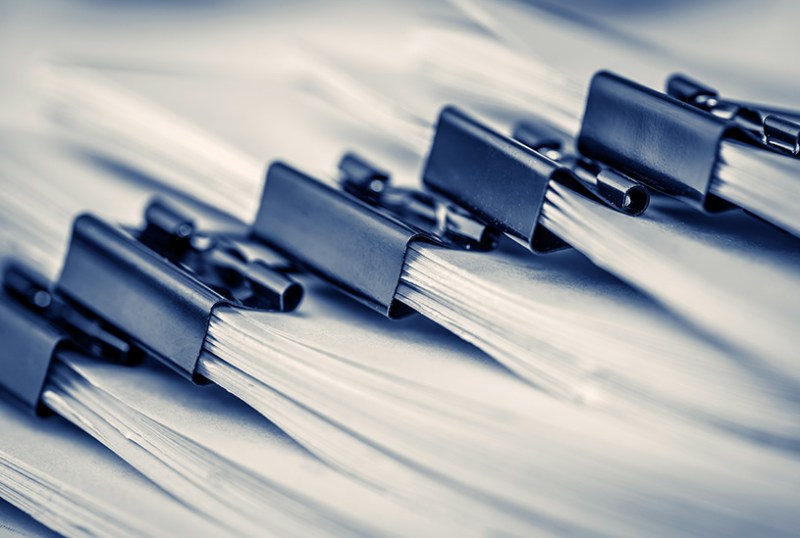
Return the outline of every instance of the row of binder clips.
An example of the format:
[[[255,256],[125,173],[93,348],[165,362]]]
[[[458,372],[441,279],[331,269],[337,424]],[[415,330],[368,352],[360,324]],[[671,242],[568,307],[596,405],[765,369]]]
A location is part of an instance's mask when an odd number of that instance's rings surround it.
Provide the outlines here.
[[[422,242],[453,249],[490,251],[503,233],[536,254],[569,246],[540,222],[547,192],[555,182],[632,218],[642,214],[649,204],[648,187],[677,197],[702,210],[716,211],[729,205],[708,192],[722,139],[735,139],[764,150],[797,156],[800,151],[800,117],[793,113],[723,100],[712,90],[683,77],[673,77],[662,94],[610,73],[600,72],[592,81],[581,133],[574,142],[544,124],[526,121],[509,138],[450,106],[441,112],[422,177],[422,190],[393,187],[389,174],[353,153],[342,157],[336,180],[318,179],[279,161],[269,167],[257,218],[238,232],[212,233],[196,229],[192,216],[159,200],[150,203],[141,230],[116,226],[89,215],[78,216],[60,278],[54,283],[46,282],[26,268],[14,264],[5,270],[3,283],[6,293],[0,301],[0,385],[25,405],[42,413],[41,395],[51,362],[65,349],[78,349],[95,357],[127,364],[149,354],[195,382],[203,382],[196,369],[213,311],[223,305],[288,313],[299,305],[303,289],[290,275],[297,269],[308,270],[375,310],[393,319],[409,314],[411,309],[395,298],[410,242]],[[271,256],[269,262],[254,257],[247,244],[260,243],[287,259]]]

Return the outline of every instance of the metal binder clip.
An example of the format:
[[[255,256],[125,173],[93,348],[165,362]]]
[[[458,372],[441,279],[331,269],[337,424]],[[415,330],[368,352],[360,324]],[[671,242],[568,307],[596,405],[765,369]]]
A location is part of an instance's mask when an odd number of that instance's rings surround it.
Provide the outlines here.
[[[596,201],[602,201],[588,186],[593,185],[596,192],[603,193],[607,202],[625,212],[638,215],[646,206],[649,198],[646,191],[639,186],[598,168],[591,168],[589,162],[572,164],[586,165],[580,172],[585,178],[566,166],[569,158],[561,151],[561,145],[550,136],[537,134],[536,144],[541,152],[496,132],[453,107],[447,107],[440,114],[433,143],[423,173],[423,183],[432,191],[445,197],[534,252],[541,253],[567,247],[563,241],[540,224],[540,218],[551,181],[563,184]]]
[[[800,138],[800,119],[796,113],[719,99],[715,91],[681,76],[673,77],[668,84],[669,93],[659,92],[609,72],[599,72],[592,79],[577,148],[581,155],[626,174],[651,187],[682,199],[701,210],[713,212],[731,208],[730,203],[710,193],[710,184],[715,172],[722,140],[733,139],[785,154],[796,155]]]
[[[568,149],[569,143],[565,136],[556,129],[541,122],[523,121],[516,125],[512,137],[552,160],[569,168],[597,197],[616,210],[631,216],[639,216],[645,212],[649,204],[649,195],[645,187],[633,179],[610,168],[585,158]]]
[[[214,308],[225,305],[284,311],[293,310],[301,300],[302,288],[290,278],[259,260],[251,260],[232,238],[224,236],[217,237],[196,231],[192,220],[163,202],[154,200],[145,211],[145,226],[140,230],[111,225],[91,215],[76,217],[62,273],[53,286],[14,265],[6,271],[4,281],[7,294],[0,307],[3,324],[0,334],[13,343],[10,352],[0,353],[0,383],[29,405],[36,407],[54,353],[66,346],[96,357],[126,363],[149,354],[184,376],[198,383],[206,381],[195,374]],[[25,338],[13,337],[17,330],[28,333]]]
[[[268,170],[260,208],[252,230],[253,236],[373,309],[391,318],[403,317],[412,313],[411,309],[394,298],[400,281],[409,244],[414,240],[460,249],[483,250],[495,247],[497,233],[450,204],[428,193],[391,186],[388,174],[352,153],[342,157],[339,167],[340,176],[337,182],[322,182],[282,162],[273,163]]]
[[[5,271],[3,277],[3,288],[9,296],[63,332],[79,348],[86,354],[121,364],[130,364],[141,358],[141,351],[126,338],[124,334],[110,327],[66,302],[50,290],[45,279],[31,270],[19,264],[11,264]]]
[[[720,97],[717,91],[683,75],[674,75],[667,81],[667,93],[674,98],[708,112],[717,117],[734,122],[751,133],[765,145],[772,149],[796,156],[800,153],[800,113],[766,106],[725,99]]]
[[[5,269],[2,282],[4,293],[0,293],[0,340],[3,344],[3,349],[0,353],[0,386],[27,407],[42,415],[47,413],[47,409],[39,403],[51,365],[61,352],[69,350],[79,350],[96,358],[122,364],[136,363],[142,356],[141,350],[121,333],[85,313],[64,301],[51,291],[43,278],[20,264],[12,263]]]

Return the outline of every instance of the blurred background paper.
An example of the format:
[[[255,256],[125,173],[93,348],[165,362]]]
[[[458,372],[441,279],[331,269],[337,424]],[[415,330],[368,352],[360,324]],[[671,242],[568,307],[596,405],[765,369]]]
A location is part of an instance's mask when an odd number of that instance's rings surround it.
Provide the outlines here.
[[[690,2],[682,0],[641,3],[627,0],[558,2],[550,0],[532,0],[525,3],[552,13],[563,20],[582,20],[587,24],[629,36],[632,44],[636,43],[670,52],[672,56],[690,59],[712,76],[738,79],[742,88],[762,100],[773,101],[796,105],[798,99],[795,89],[800,79],[800,72],[791,68],[791,55],[785,53],[793,48],[794,23],[800,15],[799,6],[791,0]],[[511,24],[520,17],[512,17],[510,9],[504,20]]]
[[[446,3],[408,2],[394,4],[350,1],[333,4],[309,0],[290,3],[240,1],[226,2],[141,2],[47,1],[31,3],[20,0],[6,0],[0,7],[0,72],[3,109],[23,121],[27,115],[19,105],[28,101],[26,71],[35,55],[54,53],[107,58],[116,62],[156,61],[187,65],[210,64],[236,69],[268,71],[281,56],[283,39],[342,34],[352,35],[352,28],[374,40],[373,55],[387,50],[383,44],[405,39],[418,14],[437,14],[445,18],[459,12]],[[648,68],[642,59],[631,74],[650,84],[660,84],[669,69],[689,70],[687,63],[708,74],[709,82],[725,87],[740,96],[797,106],[796,86],[800,77],[790,53],[798,7],[790,0],[714,2],[658,1],[645,4],[615,0],[596,2],[523,2],[513,1],[474,3],[489,7],[494,17],[545,59],[561,65],[568,74],[588,74],[601,67],[625,71],[631,68],[630,56],[645,58],[650,51],[672,51],[672,69]],[[591,44],[603,34],[586,32],[596,27],[635,37],[612,54],[603,54]],[[330,40],[330,46],[343,47],[347,40]]]

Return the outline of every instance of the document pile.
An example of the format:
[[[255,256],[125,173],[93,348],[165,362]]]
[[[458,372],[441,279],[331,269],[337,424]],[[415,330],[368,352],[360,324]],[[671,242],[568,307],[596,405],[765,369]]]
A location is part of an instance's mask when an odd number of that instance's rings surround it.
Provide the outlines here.
[[[800,526],[800,370],[796,351],[800,342],[800,116],[793,111],[735,101],[684,75],[673,76],[662,92],[651,81],[672,71],[676,61],[653,49],[633,51],[608,35],[520,4],[460,1],[415,13],[409,36],[307,31],[283,47],[271,71],[246,54],[230,65],[195,59],[133,62],[112,56],[38,58],[33,69],[42,120],[4,127],[0,152],[0,281],[0,498],[63,535],[421,536],[554,535],[792,535]],[[513,29],[547,32],[556,20],[565,45],[573,34],[587,38],[584,67],[570,67]],[[607,55],[620,50],[645,83],[604,70]],[[48,532],[1,504],[0,531],[5,517],[34,535]]]

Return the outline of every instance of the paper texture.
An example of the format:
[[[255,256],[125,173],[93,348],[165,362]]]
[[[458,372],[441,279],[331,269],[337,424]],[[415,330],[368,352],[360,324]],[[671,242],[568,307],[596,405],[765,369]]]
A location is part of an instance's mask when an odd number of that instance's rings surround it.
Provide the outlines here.
[[[271,534],[322,535],[349,533],[372,535],[394,535],[396,527],[427,534],[434,531],[436,523],[384,499],[380,493],[364,487],[324,466],[259,415],[217,387],[197,387],[161,368],[146,365],[122,369],[72,356],[67,363],[101,395],[93,411],[110,421],[141,440],[136,441],[168,468],[150,477],[174,490],[173,476],[191,482],[173,492],[198,511],[212,514],[237,532],[258,535],[260,530]],[[134,466],[144,456],[122,448]],[[159,441],[158,436],[167,436],[168,442]]]
[[[4,538],[20,538],[24,537],[49,538],[55,538],[57,535],[37,522],[29,516],[12,505],[5,501],[0,501],[0,535]]]

